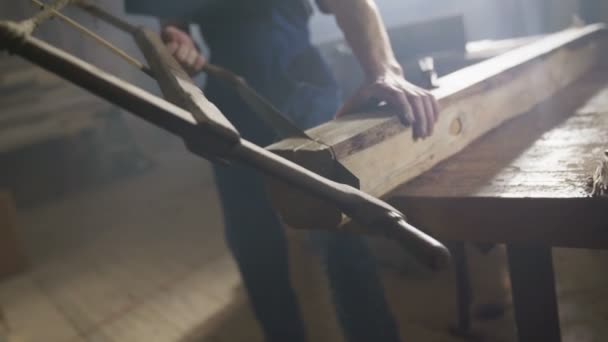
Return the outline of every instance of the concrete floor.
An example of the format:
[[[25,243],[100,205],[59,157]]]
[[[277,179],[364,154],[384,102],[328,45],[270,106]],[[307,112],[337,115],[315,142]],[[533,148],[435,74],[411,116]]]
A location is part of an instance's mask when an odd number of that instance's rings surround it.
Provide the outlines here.
[[[19,229],[31,261],[29,272],[0,283],[0,341],[91,342],[124,341],[262,341],[261,333],[248,305],[237,271],[223,241],[220,212],[207,164],[186,154],[178,146],[161,153],[157,166],[141,175],[121,180],[19,212]],[[415,268],[400,251],[387,241],[373,241],[382,265],[386,290],[394,313],[398,317],[403,338],[408,341],[463,341],[451,336],[448,331],[455,320],[453,278],[450,272],[433,274]],[[556,250],[555,257],[563,335],[566,342],[608,342],[608,276],[605,270],[608,260],[608,253],[576,250]],[[306,233],[289,230],[294,285],[301,301],[311,341],[342,341],[329,300],[327,286],[317,260],[306,242]],[[504,269],[504,254],[500,248],[483,258],[475,249],[470,251],[477,302],[508,301],[508,283]],[[502,320],[475,322],[474,329],[482,341],[514,341],[513,320],[509,311]]]

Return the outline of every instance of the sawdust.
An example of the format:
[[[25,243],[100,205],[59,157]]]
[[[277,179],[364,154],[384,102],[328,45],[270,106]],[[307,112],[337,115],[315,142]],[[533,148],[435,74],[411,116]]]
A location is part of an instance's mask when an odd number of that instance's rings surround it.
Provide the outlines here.
[[[608,149],[604,153],[603,159],[598,166],[595,171],[593,176],[589,179],[590,195],[593,197],[608,196]]]

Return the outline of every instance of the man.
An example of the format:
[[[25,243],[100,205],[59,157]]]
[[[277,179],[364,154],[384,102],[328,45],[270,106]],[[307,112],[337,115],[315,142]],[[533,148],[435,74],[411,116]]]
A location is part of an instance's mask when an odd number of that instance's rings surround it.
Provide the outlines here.
[[[127,11],[160,16],[162,20],[170,16],[187,17],[198,23],[211,53],[211,61],[242,76],[257,90],[302,128],[306,129],[330,120],[335,112],[339,116],[347,114],[363,105],[385,103],[395,109],[404,123],[413,125],[415,138],[425,138],[431,134],[438,115],[437,104],[430,94],[406,81],[393,53],[383,23],[373,0],[319,0],[319,6],[328,13],[332,13],[364,70],[366,81],[359,91],[338,110],[340,98],[336,84],[329,70],[310,41],[308,26],[311,10],[307,0],[177,0],[157,2],[142,0],[127,0]],[[237,166],[215,166],[215,174],[224,211],[227,242],[236,260],[254,310],[268,341],[291,342],[305,341],[305,335],[294,293],[289,282],[286,241],[281,223],[266,197],[262,178],[253,170]],[[361,238],[349,235],[318,233],[315,240],[321,248],[340,322],[349,341],[399,341],[396,325],[388,309],[373,259]],[[272,133],[238,97],[233,91],[212,78],[207,83],[205,94],[226,116],[245,138],[264,146],[276,140]],[[162,36],[171,52],[187,71],[194,75],[200,72],[205,62],[183,25],[164,21]]]

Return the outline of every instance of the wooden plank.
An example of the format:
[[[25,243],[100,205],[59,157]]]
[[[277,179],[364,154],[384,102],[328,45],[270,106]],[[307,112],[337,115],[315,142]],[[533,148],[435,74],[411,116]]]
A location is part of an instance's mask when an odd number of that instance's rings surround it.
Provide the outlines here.
[[[8,192],[0,191],[0,279],[24,270],[26,266],[26,260],[21,246],[16,235],[16,210],[12,198]]]
[[[392,203],[398,208],[403,209],[412,223],[427,229],[439,238],[488,242],[542,243],[554,246],[588,248],[608,248],[608,197],[590,198],[587,183],[608,144],[608,69],[603,69],[566,88],[551,100],[544,103],[532,113],[514,120],[469,146],[466,150],[392,193]]]
[[[606,32],[603,25],[593,25],[582,28],[572,28],[486,61],[461,70],[440,79],[440,88],[432,90],[443,109],[433,136],[423,141],[413,141],[411,129],[404,127],[393,113],[369,113],[355,114],[329,122],[306,132],[320,142],[314,142],[297,139],[287,139],[267,148],[312,170],[318,171],[339,181],[346,178],[339,173],[340,166],[345,166],[358,180],[361,189],[374,196],[383,196],[400,185],[427,171],[441,161],[459,152],[475,140],[510,119],[530,111],[537,104],[578,79],[584,74],[597,65],[606,42]],[[271,192],[276,201],[281,203],[280,212],[287,218],[294,217],[299,219],[285,221],[294,226],[301,226],[300,218],[307,217],[306,223],[325,227],[338,225],[340,221],[336,220],[338,209],[327,204],[315,202],[289,189],[274,187]]]

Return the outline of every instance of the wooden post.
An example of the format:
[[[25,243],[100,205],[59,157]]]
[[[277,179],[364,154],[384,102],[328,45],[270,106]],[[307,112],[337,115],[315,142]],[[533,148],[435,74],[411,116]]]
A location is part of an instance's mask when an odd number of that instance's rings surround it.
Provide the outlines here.
[[[25,257],[16,235],[16,210],[11,196],[8,192],[0,191],[0,279],[13,274],[23,271],[26,265]]]

